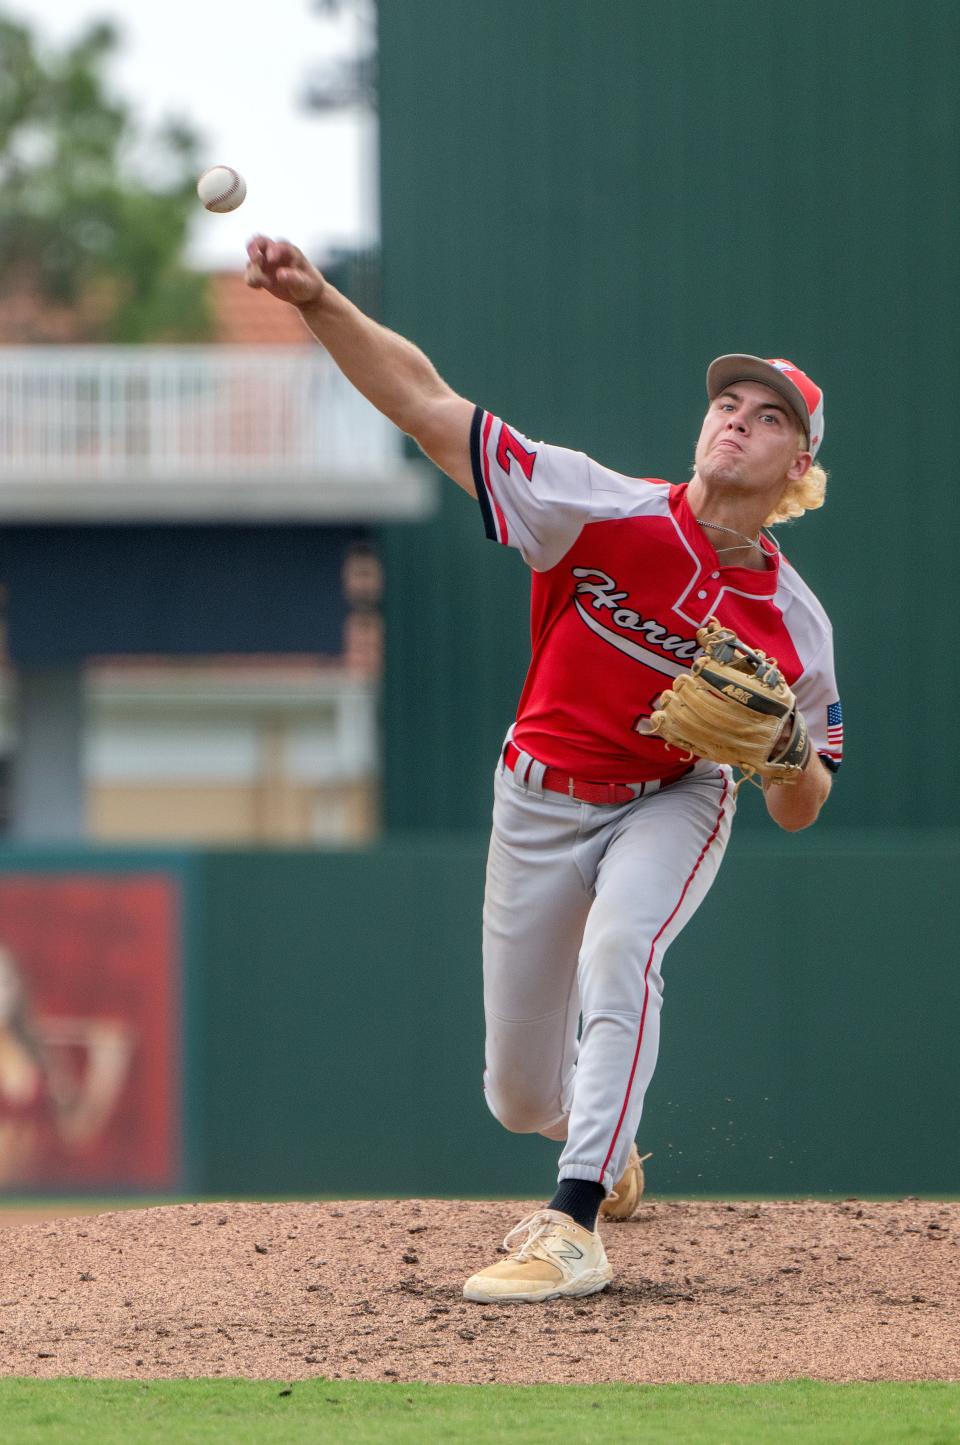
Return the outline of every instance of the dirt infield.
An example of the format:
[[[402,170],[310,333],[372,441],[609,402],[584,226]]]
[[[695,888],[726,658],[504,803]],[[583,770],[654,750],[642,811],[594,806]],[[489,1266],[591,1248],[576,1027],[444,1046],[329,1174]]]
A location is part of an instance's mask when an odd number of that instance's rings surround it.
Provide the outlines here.
[[[647,1203],[628,1224],[602,1226],[615,1277],[607,1292],[581,1301],[555,1301],[546,1305],[482,1306],[461,1299],[462,1279],[493,1259],[505,1230],[535,1205],[441,1201],[176,1205],[25,1224],[0,1231],[0,1373],[26,1376],[161,1377],[233,1376],[293,1380],[312,1376],[462,1382],[749,1382],[804,1376],[834,1381],[960,1379],[960,1204],[908,1200],[895,1203]]]

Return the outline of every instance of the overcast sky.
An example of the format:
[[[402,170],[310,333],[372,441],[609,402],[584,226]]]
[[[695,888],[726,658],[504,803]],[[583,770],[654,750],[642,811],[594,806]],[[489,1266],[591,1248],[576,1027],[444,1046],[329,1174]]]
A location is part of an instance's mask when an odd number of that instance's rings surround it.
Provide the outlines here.
[[[224,5],[211,0],[2,0],[0,8],[50,42],[62,43],[93,18],[110,18],[126,37],[113,67],[112,84],[146,124],[169,114],[187,118],[204,138],[204,165],[223,163],[234,166],[248,180],[246,203],[229,215],[210,215],[198,204],[190,256],[202,268],[243,266],[245,239],[256,230],[288,237],[318,256],[334,246],[364,244],[376,238],[376,121],[359,110],[329,117],[306,111],[300,102],[312,64],[352,49],[355,31],[348,16],[336,22],[315,13],[308,0],[272,0]]]

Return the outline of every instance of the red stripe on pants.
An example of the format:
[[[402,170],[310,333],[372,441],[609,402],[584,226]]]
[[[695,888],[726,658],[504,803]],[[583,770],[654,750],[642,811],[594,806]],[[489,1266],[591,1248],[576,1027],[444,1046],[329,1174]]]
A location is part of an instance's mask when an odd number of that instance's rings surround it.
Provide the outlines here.
[[[679,910],[687,892],[702,862],[719,831],[730,780],[725,776],[716,824],[704,845],[682,889],[678,902],[653,939],[644,973],[644,998],[636,1048],[624,1100],[610,1146],[601,1170],[601,1177],[606,1171],[615,1148],[626,1112],[639,1059],[643,1038],[645,1021],[649,997],[648,977],[653,960],[657,942]]]

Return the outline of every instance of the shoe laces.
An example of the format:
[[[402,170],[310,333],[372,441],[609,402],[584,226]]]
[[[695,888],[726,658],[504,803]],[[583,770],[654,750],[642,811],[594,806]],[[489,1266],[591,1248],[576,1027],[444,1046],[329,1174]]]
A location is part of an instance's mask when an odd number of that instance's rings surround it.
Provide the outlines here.
[[[503,1247],[517,1261],[522,1262],[535,1257],[535,1247],[545,1233],[559,1224],[556,1214],[546,1209],[541,1209],[524,1218],[508,1232],[503,1241]]]

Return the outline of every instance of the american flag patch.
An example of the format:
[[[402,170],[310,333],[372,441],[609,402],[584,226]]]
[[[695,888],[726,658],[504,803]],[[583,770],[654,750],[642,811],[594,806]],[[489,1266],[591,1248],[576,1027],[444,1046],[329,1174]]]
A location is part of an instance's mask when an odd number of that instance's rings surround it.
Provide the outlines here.
[[[827,706],[827,751],[837,762],[841,761],[843,756],[843,732],[842,711],[839,699]]]

